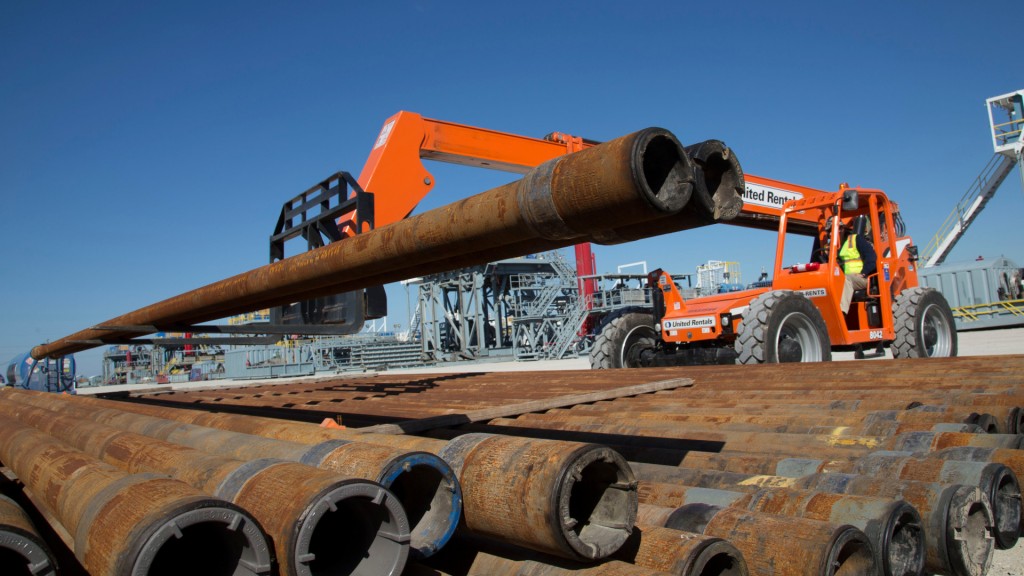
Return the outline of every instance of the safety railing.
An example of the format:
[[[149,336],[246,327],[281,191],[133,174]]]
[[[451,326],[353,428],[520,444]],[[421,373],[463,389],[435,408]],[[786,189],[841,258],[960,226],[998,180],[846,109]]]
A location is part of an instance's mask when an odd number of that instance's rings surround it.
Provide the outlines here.
[[[965,322],[971,322],[980,320],[988,317],[1009,315],[1024,318],[1024,299],[1017,299],[957,307],[952,310],[955,318]]]

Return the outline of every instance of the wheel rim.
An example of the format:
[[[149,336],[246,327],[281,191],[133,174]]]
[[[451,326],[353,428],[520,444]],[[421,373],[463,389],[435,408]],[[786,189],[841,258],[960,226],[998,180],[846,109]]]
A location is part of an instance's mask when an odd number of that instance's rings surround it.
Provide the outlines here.
[[[817,330],[810,318],[803,313],[793,312],[784,317],[781,322],[775,340],[775,362],[819,362],[823,361],[820,338]]]
[[[637,326],[628,332],[623,341],[620,358],[620,366],[627,368],[634,368],[643,366],[641,359],[642,351],[653,349],[656,336],[652,328],[645,326]]]
[[[952,327],[939,305],[929,304],[922,313],[921,326],[922,343],[926,357],[950,357],[952,346]]]

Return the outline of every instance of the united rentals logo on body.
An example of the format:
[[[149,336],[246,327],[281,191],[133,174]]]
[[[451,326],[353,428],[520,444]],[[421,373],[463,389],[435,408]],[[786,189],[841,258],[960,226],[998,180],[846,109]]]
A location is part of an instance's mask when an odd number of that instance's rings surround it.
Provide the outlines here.
[[[797,192],[766,186],[750,183],[748,182],[742,195],[744,203],[771,208],[781,208],[787,201],[804,198],[802,194]]]
[[[711,316],[705,316],[701,317],[687,318],[675,320],[666,320],[664,324],[667,330],[687,329],[691,328],[712,327],[716,325],[715,317]]]

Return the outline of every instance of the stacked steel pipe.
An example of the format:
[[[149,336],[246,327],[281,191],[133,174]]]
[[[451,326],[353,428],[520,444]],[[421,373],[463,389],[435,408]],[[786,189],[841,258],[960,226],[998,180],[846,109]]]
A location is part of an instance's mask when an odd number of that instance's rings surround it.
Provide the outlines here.
[[[271,573],[270,555],[266,537],[258,523],[243,510],[225,500],[209,497],[180,481],[154,474],[131,474],[99,461],[34,428],[4,419],[0,424],[0,460],[16,474],[41,507],[45,508],[72,537],[74,555],[91,574],[130,575],[200,572],[212,568],[216,573],[256,575]]]
[[[767,552],[748,548],[745,553],[755,563],[772,563],[775,555],[789,560],[803,557],[803,552],[809,550],[826,558],[856,558],[851,554],[844,554],[835,547],[840,544],[873,552],[881,573],[888,576],[920,573],[924,565],[924,542],[921,517],[917,509],[902,500],[779,488],[771,488],[752,491],[728,491],[653,482],[645,482],[641,496],[643,501],[639,514],[642,519],[659,525],[676,526],[729,506],[753,513],[747,519],[758,522],[775,521],[782,529],[765,540],[758,540],[748,544],[771,550]],[[789,537],[790,534],[827,529],[823,524],[850,525],[863,531],[871,546],[863,546],[860,540],[834,541],[826,540],[826,546],[812,545]]]
[[[409,527],[404,511],[394,496],[376,483],[329,473],[301,464],[270,458],[239,460],[204,452],[45,409],[10,402],[0,406],[0,416],[35,427],[94,457],[132,473],[159,473],[178,479],[203,493],[229,501],[250,512],[266,530],[274,545],[280,573],[291,575],[314,574],[326,571],[351,574],[401,574],[408,553]]]
[[[474,531],[507,539],[521,545],[573,558],[602,558],[612,553],[628,539],[636,509],[636,483],[628,466],[618,454],[596,445],[484,435],[466,436],[452,443],[429,439],[386,435],[362,434],[278,421],[133,405],[85,398],[55,397],[13,390],[1,396],[39,405],[61,404],[60,409],[177,442],[200,443],[210,449],[237,451],[244,445],[238,432],[247,431],[261,435],[244,439],[254,445],[256,453],[282,443],[265,440],[263,436],[334,447],[337,442],[363,441],[373,446],[382,443],[398,447],[412,446],[440,454],[455,468],[463,493],[466,525]],[[237,430],[233,432],[185,425],[178,421],[162,420],[161,415],[186,421],[201,421],[210,426]],[[147,414],[141,417],[112,406]],[[308,445],[302,444],[306,452],[314,452]],[[212,439],[208,446],[203,437]],[[365,466],[372,463],[355,461]]]
[[[433,432],[434,437],[455,438],[467,432],[604,443],[627,456],[640,481],[641,520],[648,525],[660,523],[644,516],[652,503],[679,513],[688,523],[668,524],[727,538],[741,550],[752,567],[764,567],[772,555],[728,533],[728,517],[744,518],[743,528],[762,540],[790,525],[809,526],[818,521],[834,528],[802,532],[817,535],[817,543],[800,549],[829,559],[831,539],[844,524],[860,530],[867,545],[880,574],[915,574],[922,563],[930,571],[948,574],[984,574],[994,550],[1013,546],[1020,532],[1021,505],[1018,475],[1024,472],[1024,459],[1018,425],[1024,397],[1016,376],[1024,366],[1023,357],[1002,357],[997,363],[981,358],[804,365],[531,373],[528,378],[508,373],[423,376],[376,375],[323,382],[259,387],[251,390],[187,392],[149,396],[130,410],[174,412],[173,406],[239,411],[233,415],[176,410],[195,420],[230,422],[248,432],[323,439],[358,436],[358,430],[331,431],[295,422],[283,423],[246,412],[315,418],[340,415],[341,421],[371,423],[473,412],[491,407],[686,376],[695,380],[693,387],[577,405]],[[437,451],[444,441],[417,437],[364,434],[366,438]],[[674,484],[651,474],[651,470],[672,471]],[[772,551],[795,544],[782,541]]]
[[[123,465],[139,465],[140,455],[161,447],[175,456],[166,472],[171,474],[186,462],[193,462],[201,483],[209,484],[211,461],[198,459],[205,453],[239,464],[262,462],[272,469],[284,469],[295,478],[317,476],[335,481],[347,478],[346,492],[372,491],[362,479],[381,483],[383,494],[370,494],[372,500],[401,503],[402,507],[390,510],[402,526],[391,526],[394,532],[381,532],[381,536],[401,540],[409,537],[416,556],[428,556],[444,545],[454,532],[461,510],[461,489],[450,466],[432,453],[404,451],[367,443],[334,440],[311,445],[282,441],[192,425],[114,410],[87,406],[70,398],[55,402],[45,395],[12,390],[6,397],[14,401],[11,406],[0,406],[0,416],[16,410],[16,417],[51,432],[58,433],[81,449],[105,451],[97,457],[103,457],[110,442],[107,437],[122,440],[130,430],[137,447],[112,454],[109,458],[129,458]],[[290,517],[279,510],[269,510],[271,518]],[[299,494],[291,494],[288,499],[296,505],[304,500]],[[165,468],[167,457],[147,466]],[[405,525],[407,512],[412,515],[412,532]],[[315,499],[326,502],[330,499],[321,495]],[[219,489],[222,485],[214,483],[210,488]],[[304,556],[308,551],[286,557]],[[28,406],[41,407],[32,412]],[[59,413],[47,409],[59,407]],[[358,491],[352,483],[362,486]],[[296,463],[285,467],[284,462]]]
[[[305,401],[331,405],[333,395],[346,396],[346,414],[359,414],[357,396],[387,389],[383,412],[391,405],[404,405],[407,419],[471,410],[679,376],[679,371],[645,370],[598,373],[487,374],[458,376],[368,377],[331,382],[149,397],[163,406],[8,390],[0,396],[26,415],[29,404],[97,425],[113,426],[209,450],[217,446],[231,456],[319,454],[321,459],[332,447],[367,444],[352,456],[364,470],[385,447],[442,455],[465,490],[465,527],[475,540],[542,552],[497,555],[484,544],[476,571],[497,556],[508,570],[523,570],[525,558],[550,558],[544,567],[614,557],[643,567],[643,557],[667,558],[666,552],[644,553],[628,544],[641,533],[655,550],[670,550],[670,542],[720,539],[734,545],[756,572],[845,574],[878,569],[879,574],[906,576],[924,568],[940,574],[984,574],[994,547],[1012,547],[1019,534],[1022,510],[1016,473],[1024,462],[1018,435],[890,429],[890,434],[848,435],[858,418],[928,427],[1000,411],[1008,417],[1024,400],[1007,373],[1024,366],[1021,358],[1011,358],[985,376],[992,385],[982,392],[940,384],[919,395],[898,388],[880,400],[873,384],[863,392],[851,385],[817,406],[796,382],[824,382],[837,373],[833,385],[840,388],[849,368],[835,365],[789,366],[787,378],[774,366],[745,368],[764,385],[758,390],[691,369],[694,387],[586,404],[463,427],[477,432],[435,431],[451,440],[334,429],[270,418],[167,407],[183,403],[202,408],[207,402],[191,402],[196,397],[259,400],[258,396],[298,407]],[[806,422],[803,432],[715,432],[715,419],[731,421],[749,408],[791,423]],[[636,460],[629,466],[609,449],[560,439],[565,437],[606,441]],[[632,525],[633,471],[640,480],[641,513],[638,528]],[[973,371],[977,360],[941,361],[951,373]],[[657,465],[635,457],[654,445]],[[707,429],[673,425],[691,418]],[[677,466],[663,466],[665,455],[675,455]],[[807,413],[814,408],[822,418],[816,425]],[[89,426],[50,424],[71,431]],[[615,570],[616,565],[604,563],[593,570]],[[411,402],[403,403],[405,392],[414,392]],[[892,363],[899,375],[905,363]],[[701,385],[714,380],[717,390]],[[801,571],[796,565],[817,567]]]

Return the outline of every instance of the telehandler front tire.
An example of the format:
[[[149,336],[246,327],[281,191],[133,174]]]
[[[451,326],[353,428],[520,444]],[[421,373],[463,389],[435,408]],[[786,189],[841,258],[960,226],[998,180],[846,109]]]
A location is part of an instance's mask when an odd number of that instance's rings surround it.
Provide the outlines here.
[[[934,288],[914,287],[904,291],[895,298],[893,305],[895,336],[891,349],[894,358],[956,357],[958,347],[957,334],[952,312],[944,296]]]
[[[831,360],[831,348],[826,326],[818,309],[808,298],[796,292],[787,290],[777,290],[763,294],[752,301],[740,324],[735,345],[737,364],[749,364],[795,362],[818,362]]]
[[[653,349],[656,345],[658,336],[654,329],[653,314],[641,312],[625,312],[605,322],[595,340],[589,354],[592,369],[640,367],[639,356],[644,350]]]

